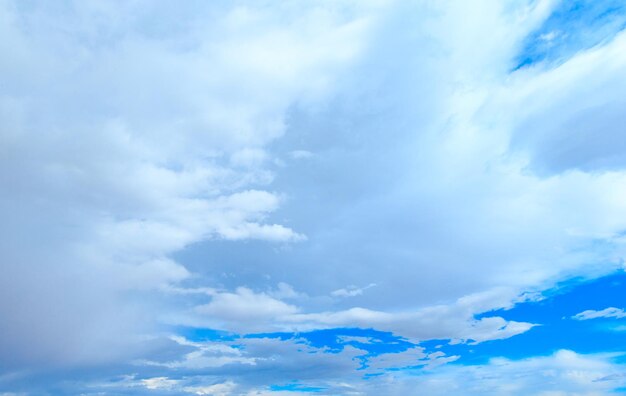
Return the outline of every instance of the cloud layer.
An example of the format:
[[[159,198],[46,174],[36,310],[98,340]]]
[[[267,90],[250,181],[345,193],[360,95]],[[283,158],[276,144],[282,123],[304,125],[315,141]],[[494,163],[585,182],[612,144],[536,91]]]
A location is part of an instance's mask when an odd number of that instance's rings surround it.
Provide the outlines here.
[[[309,379],[328,392],[350,394],[400,394],[418,383],[432,394],[459,391],[461,377],[475,393],[560,391],[593,394],[622,383],[611,356],[561,351],[552,356],[511,361],[496,359],[479,366],[445,365],[459,356],[427,350],[418,344],[430,340],[469,345],[506,339],[532,330],[540,321],[508,320],[491,311],[508,309],[567,279],[599,277],[623,267],[626,220],[626,160],[623,135],[626,74],[626,34],[614,28],[603,30],[605,38],[580,33],[578,47],[572,50],[556,1],[400,2],[372,1],[248,3],[89,2],[67,1],[51,4],[0,0],[0,51],[7,55],[0,62],[0,194],[2,273],[0,280],[0,385],[39,373],[100,367],[115,380],[85,379],[92,387],[224,395],[302,394],[312,390],[297,381]],[[413,344],[403,350],[372,355],[356,340],[333,353],[296,337],[241,337],[253,333],[291,333],[351,327],[389,332]],[[193,340],[175,332],[188,327],[226,332],[232,340]],[[574,318],[623,317],[621,309],[579,312]],[[552,56],[539,57],[528,40],[559,48]],[[544,389],[530,373],[546,369],[555,374]],[[423,378],[407,372],[445,366]],[[361,386],[365,373],[372,375],[371,392]],[[275,376],[261,381],[258,370]]]

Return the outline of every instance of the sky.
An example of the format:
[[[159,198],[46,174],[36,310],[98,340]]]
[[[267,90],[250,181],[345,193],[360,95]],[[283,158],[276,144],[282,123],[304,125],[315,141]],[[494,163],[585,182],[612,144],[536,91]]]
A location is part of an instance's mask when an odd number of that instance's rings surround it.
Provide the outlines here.
[[[0,0],[0,303],[0,395],[211,395],[215,396],[524,395],[606,395],[626,393],[626,6],[621,0],[453,0],[185,1],[119,0]]]

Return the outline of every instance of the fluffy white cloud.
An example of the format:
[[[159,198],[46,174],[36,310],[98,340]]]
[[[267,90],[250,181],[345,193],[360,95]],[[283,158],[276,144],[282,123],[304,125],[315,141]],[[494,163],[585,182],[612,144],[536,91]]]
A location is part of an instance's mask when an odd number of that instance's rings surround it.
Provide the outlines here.
[[[474,318],[476,313],[484,312],[495,307],[508,308],[514,298],[498,289],[474,295],[462,297],[452,304],[426,307],[418,310],[391,312],[356,307],[345,310],[316,312],[303,312],[303,306],[289,304],[279,299],[275,293],[256,292],[248,288],[241,287],[232,292],[208,290],[203,292],[211,297],[210,303],[196,306],[191,312],[171,318],[171,323],[179,323],[245,333],[281,331],[305,331],[343,327],[373,328],[378,330],[391,332],[411,339],[417,342],[429,339],[449,339],[456,343],[463,342],[478,343],[490,340],[505,339],[528,331],[535,325],[527,322],[508,321],[498,316],[486,316],[479,319]],[[289,289],[284,298],[299,296],[298,301],[306,303],[312,299]]]
[[[415,341],[421,341],[429,339],[450,339],[454,342],[464,342],[477,343],[489,340],[494,340],[508,338],[525,332],[532,328],[534,324],[525,322],[507,321],[500,317],[485,317],[477,319],[460,311],[446,307],[432,307],[420,311],[393,313],[369,310],[364,308],[354,308],[344,311],[289,315],[283,318],[277,318],[276,324],[283,321],[290,325],[286,328],[293,330],[309,330],[319,328],[350,327],[374,328],[379,330],[392,332],[409,338]]]
[[[228,6],[217,4],[198,7],[141,1],[116,5],[76,2],[54,4],[1,1],[1,51],[7,55],[0,62],[2,92],[0,99],[2,154],[0,180],[4,186],[1,200],[3,268],[1,314],[1,360],[18,363],[105,360],[133,349],[133,334],[149,331],[159,311],[145,298],[134,298],[133,290],[161,288],[189,277],[189,271],[168,256],[190,244],[207,239],[257,239],[280,242],[302,241],[305,236],[269,218],[279,205],[281,196],[266,189],[274,177],[264,147],[285,132],[285,112],[296,99],[314,104],[330,92],[336,75],[358,54],[367,23],[356,11],[314,6],[296,10],[288,4],[271,10],[253,5]]]
[[[244,330],[250,330],[262,327],[264,323],[271,323],[278,318],[287,315],[295,314],[298,310],[295,306],[287,304],[264,293],[255,293],[248,288],[240,287],[233,293],[223,292],[214,294],[211,300],[208,304],[195,308],[200,314],[205,315],[210,319],[218,321],[214,326],[219,328],[219,321],[224,321],[230,324],[229,329]]]

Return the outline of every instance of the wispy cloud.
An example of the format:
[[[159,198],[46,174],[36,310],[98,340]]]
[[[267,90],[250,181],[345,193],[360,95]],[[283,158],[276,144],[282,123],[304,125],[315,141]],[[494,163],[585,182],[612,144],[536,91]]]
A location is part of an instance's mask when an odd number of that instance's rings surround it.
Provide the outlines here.
[[[571,318],[578,320],[586,320],[602,318],[622,318],[626,317],[626,312],[622,309],[617,308],[613,307],[609,307],[602,310],[586,310],[575,315]]]

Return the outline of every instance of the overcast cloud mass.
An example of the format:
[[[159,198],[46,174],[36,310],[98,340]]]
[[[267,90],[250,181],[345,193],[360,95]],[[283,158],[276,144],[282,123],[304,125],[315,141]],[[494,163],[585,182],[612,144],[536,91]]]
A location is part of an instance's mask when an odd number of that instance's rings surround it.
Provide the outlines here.
[[[223,396],[386,395],[615,395],[626,390],[626,41],[626,5],[617,0],[429,1],[425,0],[255,1],[77,1],[0,0],[0,391],[0,395],[206,395]]]

